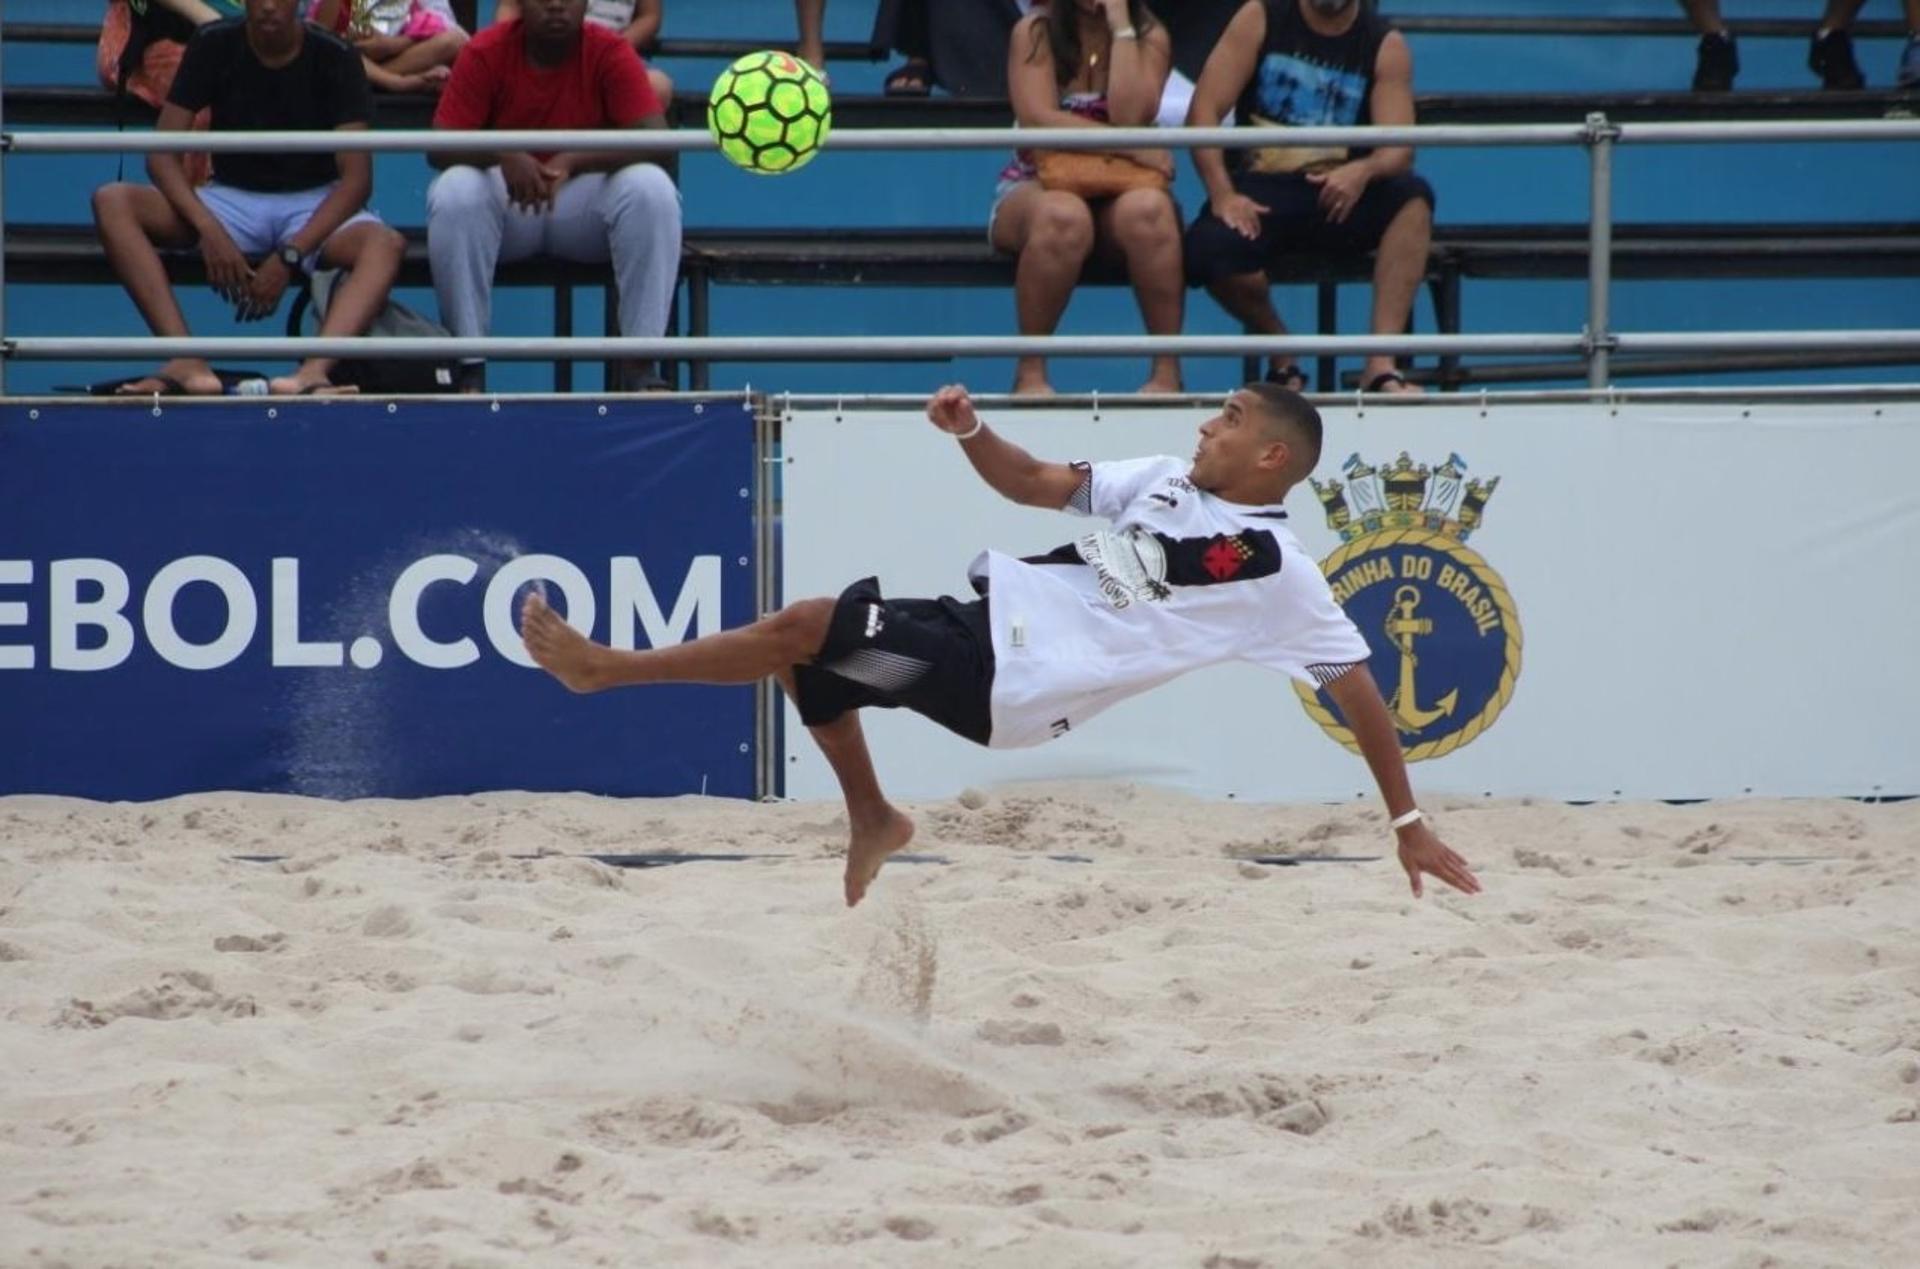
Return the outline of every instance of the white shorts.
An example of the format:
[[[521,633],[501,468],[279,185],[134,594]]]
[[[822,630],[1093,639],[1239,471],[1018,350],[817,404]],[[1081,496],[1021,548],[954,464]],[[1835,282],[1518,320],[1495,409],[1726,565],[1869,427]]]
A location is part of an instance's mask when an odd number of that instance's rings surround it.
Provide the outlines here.
[[[197,196],[228,233],[242,253],[255,259],[270,254],[307,224],[332,189],[332,185],[291,192],[264,192],[241,189],[212,181],[196,190]],[[335,233],[361,222],[381,223],[377,214],[364,209],[349,218]],[[302,262],[309,275],[316,269],[319,253],[319,247]]]

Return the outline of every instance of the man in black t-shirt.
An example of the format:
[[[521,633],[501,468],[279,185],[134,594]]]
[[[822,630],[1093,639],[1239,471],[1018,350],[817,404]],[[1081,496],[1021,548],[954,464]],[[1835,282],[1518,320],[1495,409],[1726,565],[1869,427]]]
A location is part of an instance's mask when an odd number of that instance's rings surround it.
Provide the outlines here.
[[[1208,192],[1208,205],[1189,228],[1185,244],[1188,275],[1256,334],[1283,334],[1286,330],[1272,303],[1266,268],[1274,253],[1305,248],[1342,254],[1375,251],[1372,334],[1403,333],[1427,265],[1435,193],[1413,170],[1413,149],[1404,145],[1370,150],[1279,144],[1246,150],[1194,149],[1194,164]],[[1212,127],[1232,109],[1240,126],[1401,126],[1415,123],[1411,55],[1404,38],[1358,0],[1249,0],[1235,14],[1206,62],[1186,117],[1189,126]],[[1361,380],[1365,392],[1415,392],[1387,355],[1367,358]],[[1291,362],[1273,358],[1267,378],[1302,389],[1306,378]]]
[[[213,289],[235,305],[239,321],[261,320],[273,313],[293,276],[318,264],[350,271],[332,295],[320,332],[327,336],[363,335],[385,303],[404,252],[404,239],[365,209],[373,177],[368,153],[225,153],[214,156],[212,182],[196,189],[189,183],[179,154],[152,153],[146,162],[152,187],[116,182],[95,191],[92,208],[106,255],[155,336],[182,337],[190,333],[155,246],[199,245]],[[359,56],[347,44],[298,20],[299,0],[246,0],[246,17],[203,25],[190,40],[157,124],[158,131],[186,131],[198,109],[210,108],[212,132],[359,130],[371,120],[371,98]],[[222,383],[202,358],[178,358],[122,390],[135,395],[154,393],[220,394]],[[332,359],[313,358],[270,384],[276,394],[328,392]]]

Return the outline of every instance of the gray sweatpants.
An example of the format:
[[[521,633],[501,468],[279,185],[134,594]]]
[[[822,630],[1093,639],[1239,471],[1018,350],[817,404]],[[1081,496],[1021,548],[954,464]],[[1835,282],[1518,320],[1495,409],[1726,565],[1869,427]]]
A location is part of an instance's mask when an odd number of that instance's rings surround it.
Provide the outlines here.
[[[657,337],[665,334],[680,262],[682,221],[678,190],[662,169],[650,163],[637,163],[610,173],[591,173],[570,178],[559,188],[552,208],[535,214],[511,206],[500,168],[450,167],[433,182],[427,193],[429,257],[443,324],[457,337],[489,334],[495,264],[542,254],[575,261],[612,261],[618,293],[620,334],[630,337]]]

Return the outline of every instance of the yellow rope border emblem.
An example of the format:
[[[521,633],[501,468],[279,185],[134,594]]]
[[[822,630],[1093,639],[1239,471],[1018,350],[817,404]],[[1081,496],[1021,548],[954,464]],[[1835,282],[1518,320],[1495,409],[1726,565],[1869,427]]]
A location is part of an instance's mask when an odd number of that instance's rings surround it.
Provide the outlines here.
[[[1480,713],[1462,728],[1446,736],[1404,750],[1405,761],[1416,762],[1444,756],[1478,738],[1497,719],[1513,695],[1522,664],[1522,633],[1513,599],[1502,577],[1476,552],[1445,534],[1422,528],[1379,531],[1343,544],[1321,564],[1323,574],[1330,579],[1352,558],[1401,545],[1425,547],[1447,555],[1471,571],[1487,589],[1501,617],[1506,633],[1505,661],[1495,693]],[[1360,752],[1351,732],[1320,702],[1316,689],[1296,681],[1292,684],[1308,715],[1332,738],[1356,755]]]

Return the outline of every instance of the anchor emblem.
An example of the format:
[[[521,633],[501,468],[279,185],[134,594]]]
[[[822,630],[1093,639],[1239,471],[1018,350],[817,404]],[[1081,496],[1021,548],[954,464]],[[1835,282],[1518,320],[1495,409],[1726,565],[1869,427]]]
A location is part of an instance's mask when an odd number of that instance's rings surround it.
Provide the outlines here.
[[[1418,587],[1403,584],[1395,592],[1393,605],[1384,626],[1387,636],[1400,652],[1400,670],[1398,683],[1388,706],[1400,731],[1409,734],[1417,733],[1438,719],[1449,716],[1454,712],[1459,694],[1457,687],[1440,697],[1434,709],[1423,709],[1418,704],[1415,675],[1418,658],[1414,650],[1416,638],[1433,633],[1434,622],[1427,618],[1417,618],[1414,613],[1422,601]]]

